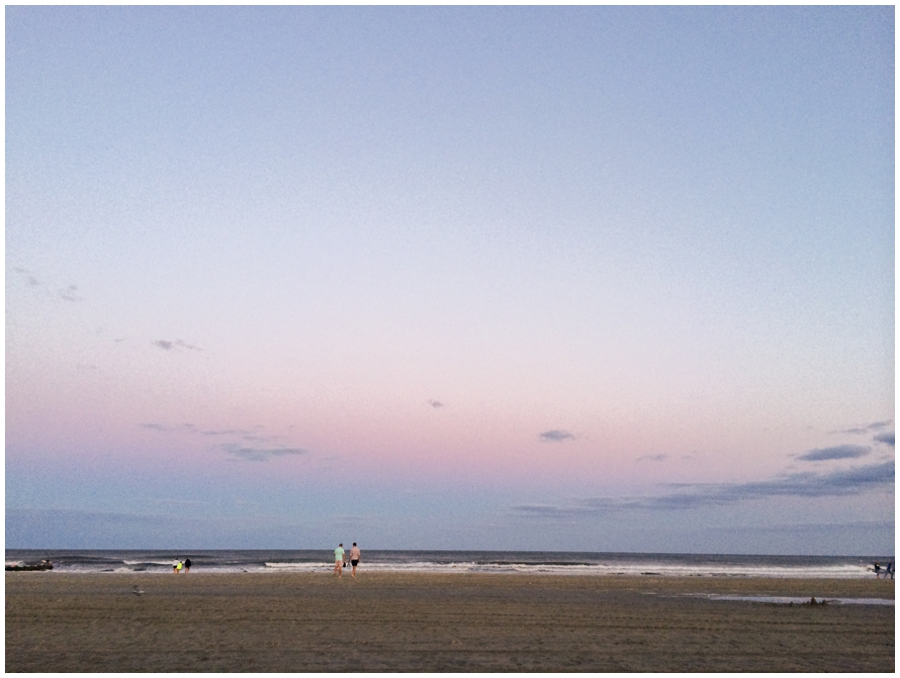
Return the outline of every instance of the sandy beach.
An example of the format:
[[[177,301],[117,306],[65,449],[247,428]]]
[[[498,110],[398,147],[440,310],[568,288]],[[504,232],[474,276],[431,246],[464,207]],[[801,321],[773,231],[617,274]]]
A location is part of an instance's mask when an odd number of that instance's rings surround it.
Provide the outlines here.
[[[214,574],[198,571],[185,575],[140,574],[6,573],[6,672],[90,672],[447,671],[821,671],[894,672],[894,606],[888,605],[830,604],[813,606],[710,599],[711,595],[894,599],[892,580],[817,580],[689,577],[675,578],[376,573],[337,579],[327,574],[287,573]]]

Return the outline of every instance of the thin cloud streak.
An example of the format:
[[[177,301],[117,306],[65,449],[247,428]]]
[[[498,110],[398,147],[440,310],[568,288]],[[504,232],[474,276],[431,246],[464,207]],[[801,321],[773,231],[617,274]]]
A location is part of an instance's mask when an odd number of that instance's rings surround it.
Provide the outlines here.
[[[224,430],[206,430],[200,431],[200,434],[204,436],[250,436],[252,432],[248,430],[236,429],[226,429]]]
[[[18,273],[25,278],[26,283],[31,287],[39,286],[41,283],[31,272],[26,269],[19,267],[15,267],[13,270]]]
[[[164,340],[157,340],[152,344],[164,350],[169,351],[178,349],[182,349],[198,351],[203,351],[200,347],[187,343],[180,339],[174,341]]]
[[[669,455],[665,454],[656,454],[654,455],[645,455],[637,458],[636,461],[640,462],[643,461],[658,462],[662,462],[668,459]]]
[[[260,435],[265,430],[263,426],[256,425],[248,429],[198,429],[194,424],[186,423],[176,426],[169,426],[155,422],[141,423],[141,428],[168,434],[178,434],[208,438],[221,437],[228,437],[252,443],[272,444],[284,439],[282,435]],[[272,455],[276,456],[294,453],[307,453],[306,449],[298,448],[277,447],[273,448],[249,447],[243,447],[238,443],[223,443],[214,447],[218,449],[224,449],[240,457],[257,460],[263,460]]]
[[[62,299],[66,301],[75,302],[80,301],[81,297],[77,293],[78,288],[74,285],[70,285],[67,287],[59,290],[59,294]]]
[[[870,424],[858,427],[853,427],[848,429],[837,431],[832,431],[832,433],[847,434],[868,434],[874,431],[878,431],[892,424],[893,420],[889,419],[889,420],[874,422]]]
[[[160,432],[169,433],[196,433],[195,425],[189,423],[185,423],[175,426],[168,426],[155,422],[141,423],[140,427]]]
[[[550,430],[539,434],[539,438],[543,441],[548,442],[560,442],[568,440],[573,440],[577,437],[568,431],[560,430]]]
[[[703,508],[777,496],[804,498],[857,495],[872,490],[892,490],[894,486],[894,461],[832,472],[828,474],[800,473],[785,475],[766,481],[729,484],[667,484],[663,486],[674,490],[667,494],[649,497],[623,498],[590,498],[577,501],[572,506],[559,506],[539,504],[524,504],[511,507],[514,512],[527,515],[552,517],[561,516],[586,515],[625,510],[665,510]]]
[[[871,448],[865,446],[851,445],[842,445],[827,448],[813,449],[795,457],[799,460],[808,461],[816,461],[855,458],[863,457],[871,452]]]
[[[259,462],[266,462],[275,457],[290,456],[300,456],[310,454],[309,450],[302,448],[258,448],[244,447],[236,445],[224,445],[223,448],[228,454],[234,457],[231,461],[239,460]]]

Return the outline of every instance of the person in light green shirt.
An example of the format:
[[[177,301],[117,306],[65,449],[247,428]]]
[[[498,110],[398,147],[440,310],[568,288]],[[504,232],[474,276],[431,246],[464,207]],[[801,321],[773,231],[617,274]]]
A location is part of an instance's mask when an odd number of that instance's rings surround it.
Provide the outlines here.
[[[335,562],[333,576],[342,577],[342,569],[344,558],[344,552],[343,545],[341,542],[334,552]]]

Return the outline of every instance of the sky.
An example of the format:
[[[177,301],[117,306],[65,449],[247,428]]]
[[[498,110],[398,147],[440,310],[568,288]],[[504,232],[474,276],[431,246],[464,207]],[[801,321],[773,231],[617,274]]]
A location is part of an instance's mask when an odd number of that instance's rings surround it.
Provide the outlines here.
[[[5,284],[5,535],[7,548],[332,548],[341,540],[369,548],[890,555],[894,548],[894,8],[882,7],[10,7],[6,7]]]

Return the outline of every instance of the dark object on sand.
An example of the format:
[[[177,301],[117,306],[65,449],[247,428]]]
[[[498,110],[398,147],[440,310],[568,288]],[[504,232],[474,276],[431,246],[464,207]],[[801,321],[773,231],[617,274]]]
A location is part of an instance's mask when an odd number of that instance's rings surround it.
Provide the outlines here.
[[[50,560],[43,560],[38,564],[6,565],[5,570],[8,571],[44,571],[51,570],[54,568]]]

